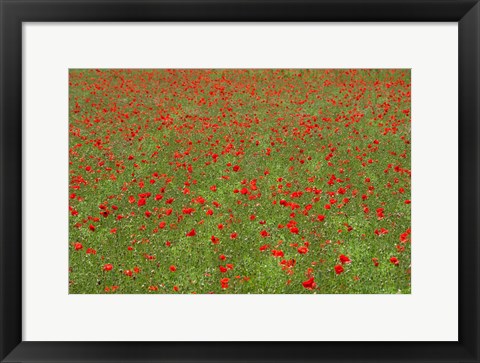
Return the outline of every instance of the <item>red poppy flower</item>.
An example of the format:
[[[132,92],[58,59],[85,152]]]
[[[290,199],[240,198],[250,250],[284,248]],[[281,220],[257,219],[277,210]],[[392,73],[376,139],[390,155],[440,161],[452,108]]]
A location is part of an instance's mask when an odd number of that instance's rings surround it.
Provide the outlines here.
[[[156,257],[152,255],[144,254],[144,257],[149,260],[152,261],[156,259]]]
[[[310,290],[315,288],[316,287],[316,283],[314,281],[314,276],[306,281],[302,282],[303,287]]]
[[[229,287],[228,283],[229,285],[229,278],[223,278],[220,280],[221,284],[221,288],[224,289],[225,289]]]
[[[261,236],[264,237],[270,236],[269,235],[269,234],[266,230],[262,230],[260,233]]]
[[[202,196],[198,196],[194,201],[196,203],[200,204],[204,204],[206,201]]]
[[[88,248],[86,252],[88,254],[92,254],[94,255],[98,252],[94,249],[90,248]]]
[[[390,262],[395,265],[399,265],[399,260],[394,256],[390,258]]]
[[[176,267],[173,265],[172,264],[169,268],[169,269],[171,272],[175,272],[176,271]]]
[[[275,257],[284,257],[284,252],[280,250],[272,250],[272,255]]]
[[[409,228],[407,231],[401,234],[399,238],[400,240],[400,242],[404,243],[408,242],[410,238],[409,236],[411,232]]]
[[[289,229],[292,234],[297,234],[299,233],[299,229],[296,227],[292,227]]]
[[[376,210],[377,218],[380,220],[384,218],[384,210],[383,208],[379,208]]]
[[[232,293],[259,293],[258,283],[247,283],[250,273],[254,282],[261,268],[272,287],[281,290],[289,284],[292,292],[315,292],[325,284],[325,292],[342,290],[342,286],[354,284],[361,292],[378,282],[364,271],[380,274],[379,263],[405,277],[395,282],[402,291],[409,291],[411,234],[409,230],[411,187],[410,153],[410,72],[390,70],[378,75],[366,70],[291,70],[291,77],[284,77],[276,70],[257,70],[253,73],[240,70],[216,71],[208,70],[88,71],[70,72],[71,86],[76,96],[71,108],[70,129],[71,142],[68,202],[71,231],[67,246],[74,260],[73,271],[91,273],[88,269],[95,266],[104,277],[115,279],[90,288],[112,292],[174,293],[180,289],[172,283],[182,281],[182,293],[211,293],[232,287]],[[396,248],[382,257],[367,249],[372,243]],[[258,261],[248,270],[231,264],[247,255]],[[192,247],[214,259],[191,259],[186,251]],[[169,276],[158,276],[145,284],[146,272],[163,269]],[[362,104],[370,93],[382,101],[365,110]],[[367,254],[366,262],[354,254],[349,258],[352,243]],[[261,112],[250,112],[254,104],[267,106],[270,117]],[[317,284],[315,270],[332,268]],[[183,262],[189,263],[190,275],[183,279]],[[179,274],[169,271],[174,262],[180,264]],[[404,202],[406,216],[395,210]],[[391,252],[406,258],[402,263]],[[134,262],[142,266],[142,272],[137,272]],[[218,275],[219,261],[225,271]],[[277,272],[286,278],[272,278]],[[90,246],[101,248],[98,255]],[[85,258],[93,264],[80,264]],[[158,84],[170,85],[159,90]],[[96,239],[85,239],[85,233]],[[128,267],[133,274],[128,280]]]
[[[103,266],[103,270],[106,271],[111,271],[113,269],[113,265],[111,264],[106,264]]]
[[[298,248],[297,251],[301,254],[305,254],[309,251],[307,247],[306,246],[302,246]]]

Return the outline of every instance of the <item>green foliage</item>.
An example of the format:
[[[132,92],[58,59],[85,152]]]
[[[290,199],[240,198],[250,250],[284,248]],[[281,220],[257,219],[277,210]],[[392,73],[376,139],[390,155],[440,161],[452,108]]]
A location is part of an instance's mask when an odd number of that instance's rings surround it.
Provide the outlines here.
[[[168,293],[287,294],[313,293],[332,294],[391,294],[411,292],[410,131],[410,70],[70,70],[69,159],[70,163],[69,290],[72,294],[119,293],[123,294]],[[313,277],[314,286],[302,285]],[[343,272],[337,274],[334,266],[342,266]],[[351,261],[342,263],[340,255],[346,256]],[[138,205],[143,196],[146,205]],[[186,236],[193,228],[195,236]],[[275,251],[281,251],[283,256],[275,256]]]

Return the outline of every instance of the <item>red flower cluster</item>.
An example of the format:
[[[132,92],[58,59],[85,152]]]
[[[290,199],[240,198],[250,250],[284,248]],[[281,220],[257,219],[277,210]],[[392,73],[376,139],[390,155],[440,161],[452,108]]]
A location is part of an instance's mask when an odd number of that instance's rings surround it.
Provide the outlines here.
[[[69,73],[69,243],[69,284],[71,293],[358,293],[410,291],[411,212],[410,109],[411,94],[410,71],[402,69],[267,69],[263,70],[243,69],[144,69],[75,69]]]

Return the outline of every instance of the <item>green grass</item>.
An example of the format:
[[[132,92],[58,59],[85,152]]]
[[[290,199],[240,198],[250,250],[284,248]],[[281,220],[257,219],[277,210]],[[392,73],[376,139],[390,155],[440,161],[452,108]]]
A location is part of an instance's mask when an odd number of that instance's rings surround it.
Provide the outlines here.
[[[384,294],[411,293],[411,246],[409,230],[411,224],[410,201],[410,70],[70,70],[69,159],[70,163],[69,292],[73,294],[126,293],[142,294],[171,293],[293,294],[308,293],[339,294]],[[138,205],[141,193],[151,193],[142,207]],[[315,288],[305,288],[302,283],[314,277]],[[286,225],[296,222],[298,233],[292,233]],[[352,261],[343,265],[339,258],[343,254]],[[183,214],[184,207],[196,209],[192,214]],[[274,257],[272,250],[283,251],[283,257]],[[341,274],[334,272],[337,264],[345,268]],[[307,246],[308,253],[298,253],[300,246]],[[377,208],[384,208],[383,217],[377,216]],[[192,228],[197,234],[192,237],[185,236]],[[248,194],[233,193],[246,187]],[[113,264],[112,270],[104,271],[105,264]],[[219,267],[233,264],[223,273]],[[256,190],[251,189],[251,180],[256,180]],[[219,238],[218,244],[212,243],[211,236]],[[376,235],[384,227],[388,234]],[[398,264],[391,263],[391,257],[398,258]],[[371,258],[379,259],[377,267]],[[165,202],[174,197],[172,205]],[[269,235],[262,238],[264,229]]]

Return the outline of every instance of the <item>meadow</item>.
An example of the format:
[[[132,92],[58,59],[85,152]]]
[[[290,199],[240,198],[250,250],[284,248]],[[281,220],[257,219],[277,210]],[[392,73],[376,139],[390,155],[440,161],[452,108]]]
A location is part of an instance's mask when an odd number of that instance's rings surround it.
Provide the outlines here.
[[[69,294],[411,294],[411,77],[408,69],[220,69],[216,70],[118,69],[72,69],[69,73]]]

